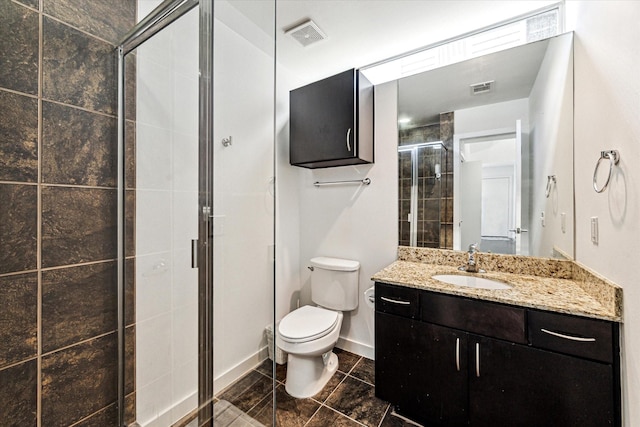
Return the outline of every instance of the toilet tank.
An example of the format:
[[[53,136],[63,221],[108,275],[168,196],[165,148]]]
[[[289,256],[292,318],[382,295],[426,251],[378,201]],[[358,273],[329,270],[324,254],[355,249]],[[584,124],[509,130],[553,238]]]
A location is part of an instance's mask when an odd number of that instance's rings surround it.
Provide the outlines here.
[[[360,265],[358,261],[326,257],[311,258],[310,263],[313,268],[311,275],[311,293],[312,301],[322,307],[339,311],[345,311],[354,310],[358,305],[358,285],[359,269]]]

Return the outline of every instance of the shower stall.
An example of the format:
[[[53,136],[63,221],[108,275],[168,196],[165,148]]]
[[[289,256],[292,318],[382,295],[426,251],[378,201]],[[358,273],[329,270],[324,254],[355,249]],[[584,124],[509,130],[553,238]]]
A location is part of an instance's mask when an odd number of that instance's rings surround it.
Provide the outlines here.
[[[119,425],[124,426],[183,426],[226,425],[234,419],[253,420],[240,408],[217,398],[225,388],[257,365],[273,367],[266,362],[267,344],[264,328],[274,322],[274,150],[273,109],[274,52],[258,48],[249,21],[244,21],[231,3],[193,0],[138,0],[138,23],[118,46],[119,74],[118,90],[119,162],[118,220],[119,356]]]

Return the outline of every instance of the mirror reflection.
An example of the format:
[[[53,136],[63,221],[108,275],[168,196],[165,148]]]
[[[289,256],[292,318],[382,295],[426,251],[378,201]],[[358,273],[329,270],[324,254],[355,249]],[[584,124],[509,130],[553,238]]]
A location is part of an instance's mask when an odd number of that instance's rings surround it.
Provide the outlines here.
[[[465,250],[471,243],[479,243],[481,251],[548,257],[573,258],[573,37],[570,33],[406,77],[398,81],[399,245]]]

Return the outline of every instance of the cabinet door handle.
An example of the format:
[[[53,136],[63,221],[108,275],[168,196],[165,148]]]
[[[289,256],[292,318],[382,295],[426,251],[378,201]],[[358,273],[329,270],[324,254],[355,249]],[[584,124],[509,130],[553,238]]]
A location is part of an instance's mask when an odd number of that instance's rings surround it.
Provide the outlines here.
[[[478,343],[476,343],[476,356],[475,360],[476,376],[479,377],[480,377],[480,344]]]
[[[350,138],[351,128],[349,128],[346,135],[346,142],[347,148],[349,152],[351,151]]]
[[[410,301],[406,301],[396,300],[384,297],[385,296],[380,296],[381,300],[392,303],[396,304],[405,305],[410,305],[411,303]]]
[[[583,342],[595,342],[597,338],[586,338],[567,335],[560,333],[541,328],[541,332],[554,336],[565,339],[574,341]]]
[[[460,371],[460,339],[458,338],[456,338],[456,365],[457,371]]]

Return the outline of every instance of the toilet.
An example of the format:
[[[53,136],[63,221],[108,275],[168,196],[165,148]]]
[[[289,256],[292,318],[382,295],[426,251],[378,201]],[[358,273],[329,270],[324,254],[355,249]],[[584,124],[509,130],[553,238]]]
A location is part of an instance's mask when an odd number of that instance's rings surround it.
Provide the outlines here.
[[[277,346],[288,353],[285,389],[289,395],[298,398],[307,398],[319,393],[338,368],[338,358],[332,351],[339,337],[344,311],[354,310],[358,305],[358,277],[360,265],[358,261],[326,257],[311,258],[311,299],[316,305],[303,306],[286,315],[279,323],[276,338]]]

